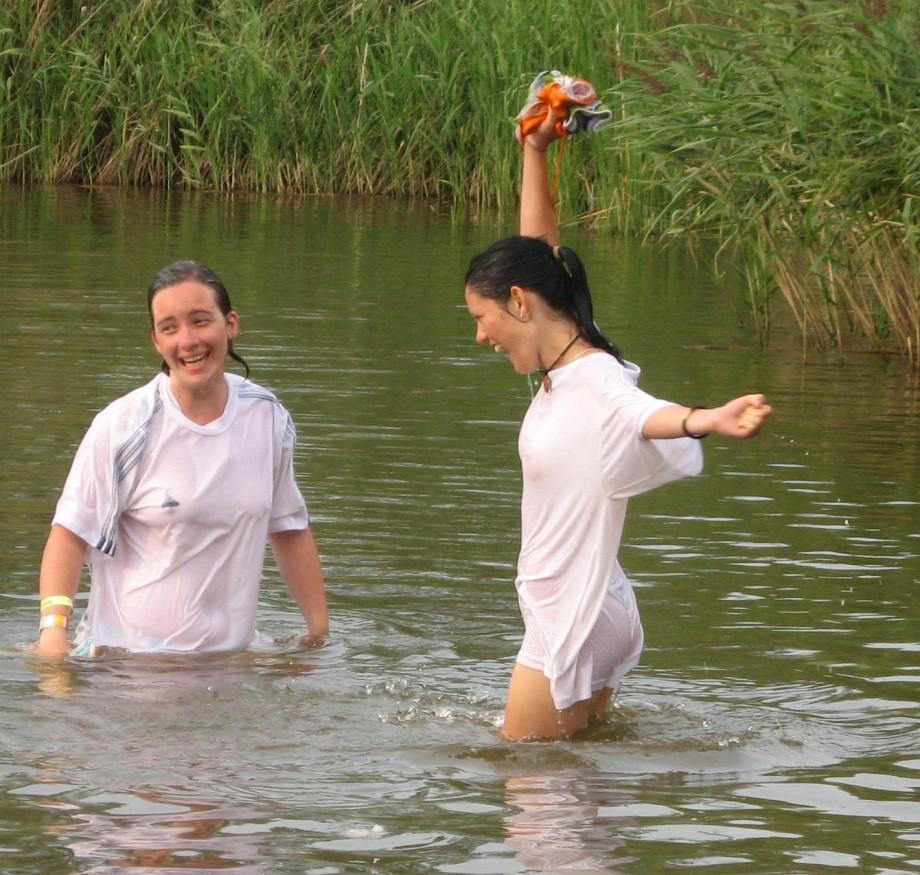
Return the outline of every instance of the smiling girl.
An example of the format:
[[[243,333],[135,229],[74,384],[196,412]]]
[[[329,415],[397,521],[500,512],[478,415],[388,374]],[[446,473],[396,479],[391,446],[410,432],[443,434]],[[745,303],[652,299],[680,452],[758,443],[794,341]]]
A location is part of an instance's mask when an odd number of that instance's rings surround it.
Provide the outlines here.
[[[83,565],[90,566],[91,584],[88,605],[74,636],[73,652],[85,656],[101,645],[135,651],[223,651],[247,648],[254,638],[256,608],[266,543],[270,540],[277,564],[304,617],[312,644],[329,634],[321,566],[306,507],[293,473],[294,428],[290,415],[272,393],[248,380],[249,366],[232,348],[240,323],[224,285],[212,270],[195,261],[173,263],[158,273],[148,290],[152,343],[162,358],[162,372],[152,381],[110,404],[95,417],[77,452],[57,507],[42,559],[40,578],[41,616],[37,652],[48,657],[71,653],[68,628]],[[244,366],[247,380],[224,370],[228,356]]]
[[[548,179],[546,150],[559,135],[554,111],[550,108],[544,122],[522,141],[524,155],[519,236],[503,239],[472,260],[465,280],[466,305],[476,324],[476,340],[506,354],[517,373],[539,372],[543,379],[520,428],[519,447],[523,477],[521,544],[515,584],[526,630],[510,680],[502,734],[509,740],[568,737],[604,713],[620,680],[638,661],[643,646],[643,631],[633,590],[617,559],[628,498],[701,469],[700,439],[713,432],[738,439],[757,435],[770,411],[762,395],[745,395],[714,409],[688,407],[653,398],[638,388],[639,367],[626,361],[596,325],[584,266],[574,251],[561,246]]]

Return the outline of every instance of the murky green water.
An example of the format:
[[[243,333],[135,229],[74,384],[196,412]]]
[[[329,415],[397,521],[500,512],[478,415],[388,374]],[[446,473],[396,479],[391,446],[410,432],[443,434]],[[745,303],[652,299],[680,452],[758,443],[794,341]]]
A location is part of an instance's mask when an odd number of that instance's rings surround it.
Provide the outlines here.
[[[569,236],[588,256],[600,322],[644,369],[646,389],[689,403],[708,403],[740,391],[764,389],[777,408],[770,431],[757,441],[734,445],[709,438],[705,474],[633,501],[621,559],[636,581],[647,633],[644,661],[627,679],[609,722],[581,741],[511,746],[496,731],[520,626],[512,585],[517,536],[519,478],[514,438],[530,392],[503,360],[473,344],[473,326],[462,305],[461,280],[468,258],[505,229],[455,223],[423,206],[195,197],[165,199],[145,193],[0,190],[0,302],[6,326],[0,352],[0,478],[0,870],[13,873],[363,873],[667,872],[687,868],[719,873],[920,872],[920,506],[919,393],[897,362],[832,356],[803,367],[795,337],[761,354],[726,298],[679,250],[640,249],[578,232]],[[153,373],[142,290],[156,269],[177,257],[201,257],[223,273],[244,320],[240,345],[256,380],[277,390],[294,414],[300,437],[298,469],[324,555],[334,627],[331,646],[308,655],[285,652],[184,659],[137,657],[51,668],[31,662],[39,553],[71,453],[95,410]],[[298,616],[271,568],[258,614],[261,631],[280,638],[298,627]]]

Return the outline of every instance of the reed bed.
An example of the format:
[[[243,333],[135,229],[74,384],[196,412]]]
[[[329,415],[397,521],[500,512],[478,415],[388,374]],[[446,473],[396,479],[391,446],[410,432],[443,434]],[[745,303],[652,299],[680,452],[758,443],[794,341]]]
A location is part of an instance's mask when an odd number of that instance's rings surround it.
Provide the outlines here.
[[[664,239],[702,234],[722,241],[716,267],[741,271],[753,321],[765,339],[775,301],[786,300],[810,344],[861,345],[901,352],[919,366],[917,204],[920,188],[920,17],[914,0],[512,0],[497,4],[473,0],[114,0],[56,3],[45,0],[2,0],[0,7],[0,180],[181,187],[197,189],[376,194],[438,200],[477,210],[511,212],[515,206],[519,159],[510,124],[533,73],[550,66],[591,77],[615,112],[615,123],[600,136],[573,141],[559,174],[561,209],[624,233]]]
[[[612,223],[644,235],[669,236],[699,233],[715,236],[722,242],[722,262],[743,273],[752,320],[765,337],[775,297],[787,301],[810,345],[867,345],[874,350],[904,353],[914,366],[920,366],[920,268],[917,211],[920,201],[920,11],[914,3],[808,0],[756,3],[675,1],[658,15],[658,29],[645,35],[632,49],[641,62],[622,60],[613,99],[620,100],[619,142],[639,157],[637,174],[645,189],[642,209],[635,209],[627,199],[608,205]]]
[[[0,59],[7,91],[0,112],[0,177],[9,180],[188,187],[202,189],[377,194],[467,202],[480,209],[504,209],[514,200],[517,162],[511,120],[522,102],[529,79],[549,62],[607,82],[609,74],[592,20],[610,20],[612,5],[602,0],[581,0],[578,6],[547,2],[454,0],[450,3],[346,0],[239,0],[209,3],[192,0],[122,0],[58,4],[5,0],[0,20]],[[637,33],[645,19],[644,0],[620,0],[616,13]],[[577,186],[566,178],[565,191],[575,193]],[[581,194],[578,207],[593,205]]]

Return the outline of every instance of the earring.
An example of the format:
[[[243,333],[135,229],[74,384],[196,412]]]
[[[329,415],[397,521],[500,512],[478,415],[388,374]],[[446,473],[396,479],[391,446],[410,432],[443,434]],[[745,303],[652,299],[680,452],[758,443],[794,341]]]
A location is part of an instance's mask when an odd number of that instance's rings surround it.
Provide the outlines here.
[[[520,321],[525,322],[529,321],[530,317],[529,313],[525,311],[521,311],[520,316]]]

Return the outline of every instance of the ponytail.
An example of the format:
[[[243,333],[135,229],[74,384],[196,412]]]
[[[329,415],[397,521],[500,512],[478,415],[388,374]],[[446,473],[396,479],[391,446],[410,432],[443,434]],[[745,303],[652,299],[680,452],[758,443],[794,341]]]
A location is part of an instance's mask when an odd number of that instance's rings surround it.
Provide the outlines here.
[[[599,348],[623,362],[623,358],[616,345],[609,340],[601,331],[595,320],[593,313],[593,304],[588,285],[586,272],[582,261],[571,247],[556,246],[552,248],[554,258],[562,268],[561,285],[569,287],[567,296],[571,301],[571,314],[583,337],[593,346]]]

